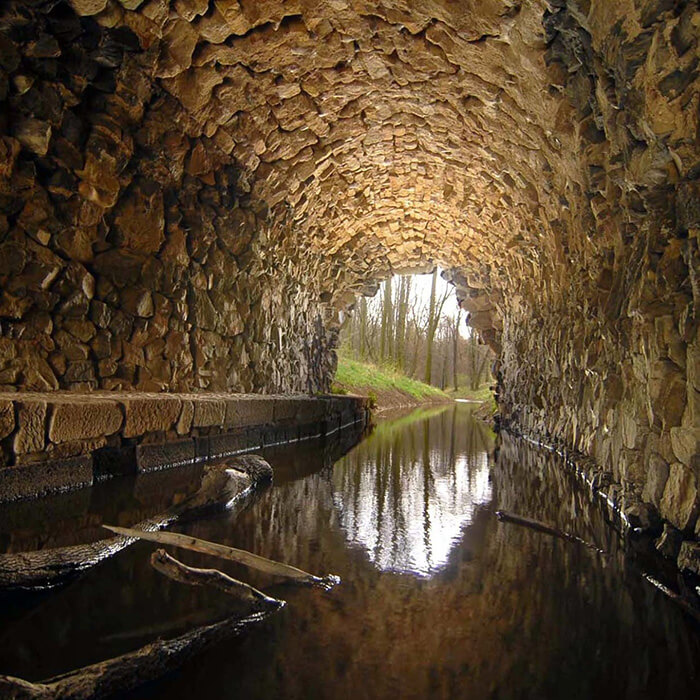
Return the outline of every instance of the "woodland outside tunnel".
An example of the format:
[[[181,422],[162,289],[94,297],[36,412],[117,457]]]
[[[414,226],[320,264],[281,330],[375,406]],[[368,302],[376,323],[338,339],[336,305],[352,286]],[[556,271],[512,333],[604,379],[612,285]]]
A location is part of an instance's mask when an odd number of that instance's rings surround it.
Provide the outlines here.
[[[9,391],[317,392],[329,389],[340,316],[370,284],[402,270],[439,265],[447,271],[475,328],[497,353],[501,414],[524,433],[564,444],[591,457],[635,498],[655,507],[678,529],[698,538],[698,260],[698,30],[700,16],[694,3],[663,0],[376,0],[35,0],[9,1],[0,8],[0,288],[0,390]]]

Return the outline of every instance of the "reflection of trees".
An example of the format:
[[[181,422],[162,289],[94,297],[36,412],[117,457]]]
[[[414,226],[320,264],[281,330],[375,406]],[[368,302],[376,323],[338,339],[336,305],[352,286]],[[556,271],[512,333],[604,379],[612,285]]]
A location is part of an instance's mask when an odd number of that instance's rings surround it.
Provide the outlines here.
[[[200,660],[164,690],[162,697],[188,697],[206,690],[211,697],[284,698],[569,698],[579,700],[595,697],[686,697],[700,669],[700,644],[691,627],[684,627],[680,614],[635,577],[627,577],[623,559],[604,560],[588,550],[523,528],[498,523],[489,510],[479,508],[448,558],[446,566],[429,578],[379,571],[371,548],[348,547],[335,504],[339,487],[358,485],[362,493],[348,502],[361,504],[369,489],[379,488],[384,494],[381,534],[393,518],[404,517],[388,547],[392,555],[406,543],[405,533],[417,524],[422,547],[425,437],[434,481],[446,476],[455,504],[460,472],[478,477],[479,454],[465,449],[485,436],[457,415],[455,433],[446,432],[445,454],[456,456],[448,469],[440,460],[441,418],[432,418],[427,432],[418,423],[402,431],[400,440],[386,428],[384,438],[365,443],[338,464],[330,481],[316,475],[275,488],[246,515],[238,544],[268,556],[278,555],[278,533],[259,526],[270,518],[271,501],[290,516],[275,527],[285,531],[286,560],[313,571],[334,571],[344,582],[327,597],[312,591],[284,591],[290,604],[269,629],[239,647],[232,643]],[[548,521],[616,550],[600,513],[572,484],[555,460],[505,439],[497,464],[492,465],[494,499],[498,506]],[[404,510],[404,488],[417,489],[418,512]],[[359,451],[368,460],[363,479]],[[453,418],[449,413],[443,418],[450,428]]]
[[[700,638],[676,610],[629,570],[617,539],[606,525],[603,516],[555,458],[504,437],[498,462],[491,465],[493,506],[550,522],[594,542],[615,553],[607,560],[586,549],[526,529],[497,522],[490,509],[477,507],[440,569],[428,578],[382,571],[374,564],[374,546],[377,541],[395,560],[416,535],[423,550],[426,443],[429,462],[430,539],[435,561],[436,504],[446,504],[448,513],[460,513],[460,493],[473,493],[487,472],[483,446],[490,446],[489,433],[458,410],[429,418],[429,431],[408,422],[401,431],[379,425],[376,434],[340,461],[332,472],[321,469],[328,459],[315,444],[269,456],[277,475],[275,484],[233,523],[223,517],[191,525],[189,532],[295,565],[315,573],[339,573],[343,583],[330,593],[278,585],[268,577],[215,562],[226,571],[289,601],[288,606],[245,640],[227,642],[197,658],[182,671],[144,693],[150,698],[351,698],[592,698],[689,697],[700,673]],[[221,613],[228,604],[224,594],[176,585],[152,572],[148,563],[149,544],[134,545],[129,556],[117,557],[61,593],[52,596],[24,630],[8,627],[0,644],[5,656],[19,646],[26,652],[31,643],[44,644],[24,661],[28,676],[41,675],[40,664],[70,665],[63,656],[75,656],[74,644],[86,645],[86,655],[102,657],[107,649],[125,651],[141,639],[106,642],[103,635],[152,623]],[[372,547],[348,546],[345,520],[336,505],[339,490],[349,487],[353,509],[377,489],[383,495],[381,527],[374,525]],[[213,561],[180,552],[187,563],[211,567]],[[405,492],[415,488],[416,509],[406,509]],[[91,614],[97,622],[89,629],[78,629]],[[62,595],[66,614],[54,614]]]
[[[471,518],[476,505],[488,501],[490,497],[487,469],[488,432],[470,423],[475,423],[465,411],[443,410],[429,417],[409,423],[402,421],[384,426],[336,465],[333,476],[334,498],[344,528],[350,540],[364,547],[378,567],[426,573],[444,564],[454,541]]]

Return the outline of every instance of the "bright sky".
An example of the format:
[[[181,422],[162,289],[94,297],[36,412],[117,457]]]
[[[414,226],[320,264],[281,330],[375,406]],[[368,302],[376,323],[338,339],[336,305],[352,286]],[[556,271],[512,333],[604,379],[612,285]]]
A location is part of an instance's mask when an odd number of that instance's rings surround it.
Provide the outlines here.
[[[424,306],[427,310],[429,304],[432,280],[432,274],[412,275],[411,298],[411,304]],[[438,269],[436,288],[436,299],[440,300],[447,289],[448,297],[443,307],[442,316],[453,319],[457,316],[458,308],[454,286],[445,281],[441,276],[441,270]],[[470,335],[470,330],[465,323],[466,313],[462,310],[459,330],[462,337],[468,339]],[[398,275],[391,280],[395,295],[398,287]],[[373,298],[378,304],[382,294],[379,290]]]

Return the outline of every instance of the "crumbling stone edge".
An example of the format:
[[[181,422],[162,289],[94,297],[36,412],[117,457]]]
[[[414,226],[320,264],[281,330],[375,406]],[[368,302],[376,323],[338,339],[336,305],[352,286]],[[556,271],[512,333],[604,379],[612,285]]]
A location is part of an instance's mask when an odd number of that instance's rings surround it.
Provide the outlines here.
[[[221,458],[273,446],[326,436],[352,425],[370,423],[369,401],[364,397],[340,396],[209,394],[163,394],[98,392],[77,395],[66,392],[38,393],[0,394],[0,502],[14,501],[82,488],[117,475],[154,471]]]

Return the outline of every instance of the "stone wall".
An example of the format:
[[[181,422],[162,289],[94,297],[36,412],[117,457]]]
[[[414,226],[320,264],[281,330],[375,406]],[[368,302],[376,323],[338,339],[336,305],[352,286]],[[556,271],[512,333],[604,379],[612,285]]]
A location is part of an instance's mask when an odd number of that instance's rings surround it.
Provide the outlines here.
[[[0,503],[91,485],[96,481],[118,475],[149,472],[221,458],[271,446],[326,436],[353,425],[363,428],[369,420],[369,402],[365,398],[353,396],[236,395],[212,392],[192,394],[134,392],[130,394],[112,391],[81,394],[70,392],[31,392],[0,394],[0,410],[6,435],[0,441]]]
[[[583,195],[588,205],[559,235],[561,266],[530,288],[526,304],[503,306],[499,389],[505,417],[532,435],[593,457],[622,488],[618,496],[622,508],[643,501],[654,506],[667,521],[690,537],[700,535],[700,431],[699,250],[700,215],[697,158],[697,42],[698,14],[687,5],[673,20],[662,4],[647,3],[636,16],[623,4],[612,10],[592,3],[585,31],[576,13],[563,9],[551,16],[548,61],[560,67],[579,133],[579,151],[590,174]]]
[[[327,351],[335,336],[326,331],[313,278],[319,262],[297,257],[295,237],[281,214],[273,225],[267,204],[251,198],[246,177],[221,143],[191,118],[152,77],[159,60],[159,46],[127,21],[120,26],[114,18],[79,18],[67,3],[4,3],[0,15],[0,98],[8,107],[0,121],[0,288],[0,389],[141,390],[315,391],[327,389],[331,366]],[[281,229],[286,242],[268,254]]]
[[[454,282],[472,324],[499,354],[500,399],[504,416],[525,430],[595,457],[627,491],[657,506],[668,520],[691,537],[698,526],[698,199],[698,31],[700,16],[693,2],[657,0],[557,0],[405,3],[398,0],[81,0],[10,2],[0,8],[0,97],[7,107],[0,118],[0,387],[33,390],[315,391],[326,388],[334,366],[333,348],[341,315],[358,294],[392,273],[441,264]]]

